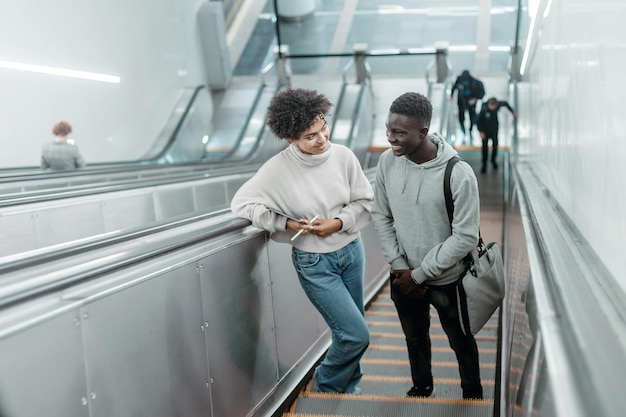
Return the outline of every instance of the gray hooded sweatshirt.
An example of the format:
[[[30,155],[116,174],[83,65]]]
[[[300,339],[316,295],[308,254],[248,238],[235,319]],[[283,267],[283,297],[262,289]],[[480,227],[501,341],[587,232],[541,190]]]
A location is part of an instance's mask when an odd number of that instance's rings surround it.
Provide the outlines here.
[[[454,205],[452,228],[448,219],[443,188],[446,165],[449,160],[458,154],[437,132],[427,136],[438,148],[436,158],[419,165],[404,156],[396,157],[390,149],[382,154],[377,165],[374,202],[372,216],[384,255],[393,269],[411,269],[413,279],[420,284],[425,282],[429,285],[443,285],[456,281],[464,270],[462,260],[467,253],[476,249],[479,234],[480,208],[477,179],[471,167],[464,160],[457,163],[451,172],[451,189]]]

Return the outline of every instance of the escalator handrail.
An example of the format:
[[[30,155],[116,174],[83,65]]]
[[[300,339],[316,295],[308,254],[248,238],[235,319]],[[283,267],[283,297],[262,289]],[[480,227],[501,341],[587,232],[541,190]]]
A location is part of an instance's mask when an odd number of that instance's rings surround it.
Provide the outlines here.
[[[0,267],[3,277],[0,281],[0,310],[35,297],[40,297],[78,284],[96,276],[115,270],[203,241],[217,237],[226,233],[246,227],[251,224],[248,220],[236,217],[229,211],[222,210],[216,212],[173,221],[171,220],[148,229],[123,232],[118,235],[96,239],[88,244],[81,243],[46,254],[39,253],[29,258],[15,260]],[[193,227],[194,222],[199,224],[194,229],[186,232],[181,236],[145,239],[149,235],[154,238],[156,233],[161,233],[185,226]],[[77,261],[70,267],[58,272],[53,263],[67,261],[69,256],[76,257]],[[117,245],[130,244],[141,238],[145,241],[133,250],[116,250]],[[114,253],[110,256],[103,256],[102,251],[107,249]],[[212,222],[212,224],[200,225],[201,222]],[[10,271],[14,276],[7,275]]]
[[[147,159],[139,160],[139,162],[155,162],[163,158],[167,154],[174,144],[178,138],[179,133],[198,96],[201,90],[202,90],[207,86],[203,85],[198,85],[195,89],[193,94],[188,103],[168,141],[168,142],[159,153],[155,156],[151,158]]]
[[[246,117],[245,122],[239,133],[238,137],[234,144],[228,153],[217,160],[227,160],[231,161],[236,159],[230,159],[238,150],[242,143],[251,119],[255,112],[262,96],[263,92],[267,86],[263,81],[257,90],[255,97]],[[258,145],[260,139],[260,135],[257,135],[257,139],[253,148],[249,154],[245,157],[240,159],[244,159],[251,154],[252,154]],[[265,129],[261,128],[261,132]]]
[[[163,177],[153,178],[140,178],[132,180],[120,181],[113,183],[108,183],[90,184],[86,187],[77,186],[60,188],[58,192],[52,193],[49,190],[43,193],[38,191],[18,193],[14,196],[8,198],[0,199],[0,208],[69,198],[80,197],[89,195],[102,194],[141,188],[148,188],[163,185],[179,183],[205,179],[221,176],[238,174],[255,171],[261,164],[254,165],[237,165],[231,168],[232,170],[225,168],[222,172],[218,171],[211,173],[206,170],[199,172],[186,172],[179,175],[175,175],[167,174]]]

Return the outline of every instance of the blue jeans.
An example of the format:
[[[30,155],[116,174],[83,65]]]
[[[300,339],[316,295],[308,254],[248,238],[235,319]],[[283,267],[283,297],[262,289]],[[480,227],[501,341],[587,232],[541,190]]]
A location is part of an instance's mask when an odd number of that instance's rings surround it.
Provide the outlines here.
[[[341,249],[328,253],[311,253],[292,248],[292,260],[304,292],[323,317],[332,332],[332,342],[325,357],[316,370],[313,382],[318,391],[356,394],[360,392],[358,384],[362,376],[360,361],[369,344],[369,331],[364,317],[363,282],[365,260],[362,242],[360,237]]]

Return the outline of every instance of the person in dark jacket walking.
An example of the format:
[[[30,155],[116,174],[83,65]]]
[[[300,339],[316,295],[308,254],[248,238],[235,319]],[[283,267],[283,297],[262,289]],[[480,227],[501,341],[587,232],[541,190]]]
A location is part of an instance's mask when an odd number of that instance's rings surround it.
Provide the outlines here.
[[[490,97],[482,108],[476,119],[476,124],[482,140],[482,162],[481,173],[485,173],[487,167],[489,138],[492,140],[492,148],[491,161],[494,169],[498,168],[497,160],[498,142],[498,136],[499,124],[497,114],[500,107],[504,106],[510,111],[516,120],[517,114],[507,101],[498,100],[496,97]]]
[[[463,70],[461,74],[457,78],[452,88],[450,96],[451,101],[456,90],[457,94],[458,115],[460,126],[463,136],[463,141],[466,134],[465,123],[465,113],[467,112],[469,116],[470,126],[469,130],[470,142],[471,144],[471,136],[476,116],[476,108],[477,100],[483,98],[485,94],[483,82],[472,76],[468,70]]]

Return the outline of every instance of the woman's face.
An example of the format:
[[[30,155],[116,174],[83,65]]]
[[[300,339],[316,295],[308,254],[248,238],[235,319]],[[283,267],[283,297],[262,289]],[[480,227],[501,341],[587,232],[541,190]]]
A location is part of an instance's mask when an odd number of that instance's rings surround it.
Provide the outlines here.
[[[289,139],[289,142],[297,146],[301,152],[306,154],[315,155],[324,153],[328,148],[329,134],[330,134],[328,126],[323,116],[318,116],[311,127],[301,134],[299,138],[295,139]]]

